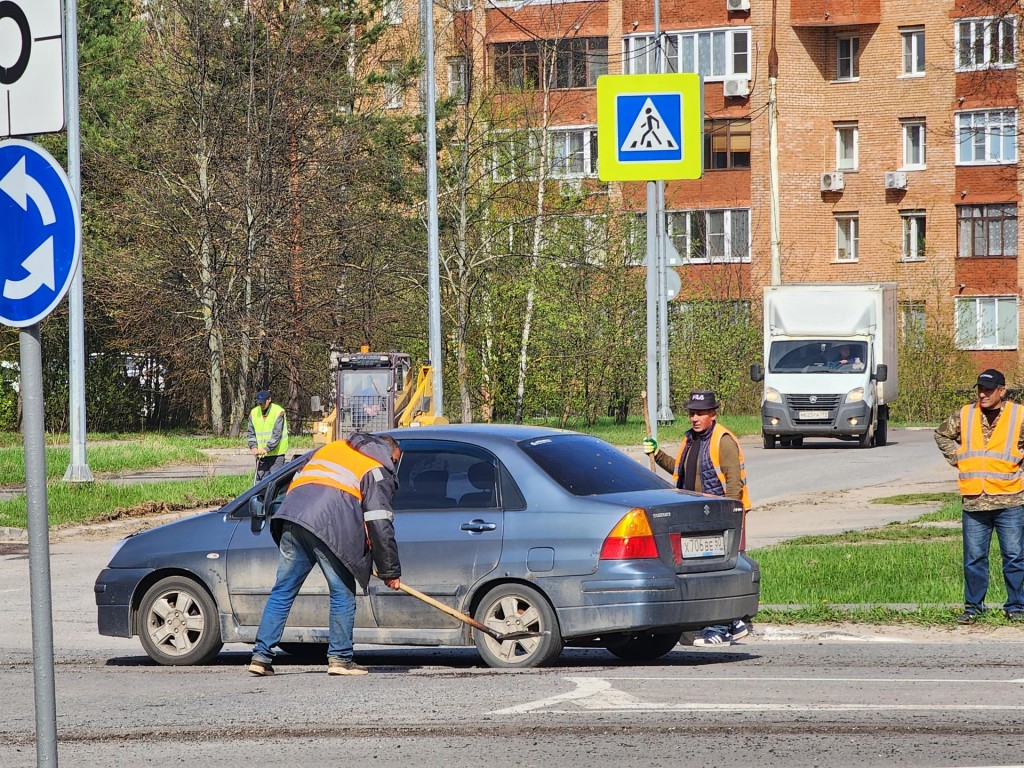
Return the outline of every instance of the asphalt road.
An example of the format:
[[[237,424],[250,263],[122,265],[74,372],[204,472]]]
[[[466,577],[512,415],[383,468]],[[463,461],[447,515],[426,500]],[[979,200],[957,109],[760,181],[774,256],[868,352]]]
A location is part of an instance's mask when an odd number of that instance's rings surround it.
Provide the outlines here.
[[[203,668],[161,668],[148,661],[136,639],[103,638],[96,633],[92,583],[123,528],[62,532],[50,544],[60,761],[78,767],[183,763],[237,766],[287,763],[413,765],[418,768],[559,766],[589,768],[612,763],[663,766],[746,763],[794,766],[988,766],[1021,764],[1024,632],[1011,626],[994,631],[978,627],[926,632],[892,628],[759,626],[743,643],[719,651],[682,646],[655,664],[627,666],[602,650],[568,650],[553,668],[512,673],[483,668],[473,649],[358,648],[358,659],[372,670],[365,678],[327,678],[322,664],[281,657],[277,678],[254,678],[245,672],[248,648],[230,645],[214,664]],[[871,505],[867,499],[899,492],[954,489],[953,476],[936,451],[929,431],[896,431],[893,445],[867,451],[834,441],[766,452],[758,443],[744,444],[755,505],[750,532],[763,542],[820,529],[842,529],[920,514],[921,508]],[[0,691],[0,765],[13,768],[35,765],[31,616],[26,544],[0,542],[0,648]]]

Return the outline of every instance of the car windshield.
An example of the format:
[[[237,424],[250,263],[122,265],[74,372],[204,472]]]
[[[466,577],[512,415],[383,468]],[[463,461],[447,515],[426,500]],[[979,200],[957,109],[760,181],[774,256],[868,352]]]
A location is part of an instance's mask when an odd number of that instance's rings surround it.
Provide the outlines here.
[[[521,449],[547,474],[570,493],[580,496],[669,488],[669,483],[629,456],[601,440],[588,435],[567,434],[563,435],[552,435],[519,442]]]
[[[769,358],[769,371],[775,373],[816,373],[824,371],[833,371],[843,373],[864,370],[867,357],[867,344],[863,341],[854,341],[830,339],[816,339],[812,340],[772,341]]]

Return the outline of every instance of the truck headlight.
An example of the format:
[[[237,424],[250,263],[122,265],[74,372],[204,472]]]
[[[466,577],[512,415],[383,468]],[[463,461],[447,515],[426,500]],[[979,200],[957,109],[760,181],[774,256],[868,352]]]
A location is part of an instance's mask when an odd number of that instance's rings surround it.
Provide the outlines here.
[[[780,403],[784,402],[783,401],[782,395],[776,390],[772,388],[768,387],[765,390],[764,398],[766,402]]]
[[[861,402],[864,398],[864,388],[860,387],[853,390],[847,393],[846,398],[847,403]]]

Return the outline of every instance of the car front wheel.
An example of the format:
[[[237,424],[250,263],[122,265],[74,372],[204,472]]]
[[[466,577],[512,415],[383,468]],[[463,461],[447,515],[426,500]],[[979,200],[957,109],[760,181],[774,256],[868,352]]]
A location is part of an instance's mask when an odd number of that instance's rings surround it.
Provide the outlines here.
[[[172,576],[156,582],[145,594],[140,603],[137,624],[140,641],[149,657],[160,665],[185,666],[205,663],[213,659],[222,648],[217,610],[213,600],[200,583],[186,577]]]
[[[533,636],[499,641],[478,630],[474,630],[475,644],[484,662],[492,668],[530,668],[550,664],[560,655],[563,644],[555,613],[545,598],[533,588],[518,584],[507,584],[495,588],[485,595],[475,613],[476,620],[502,634],[526,632],[537,633]]]

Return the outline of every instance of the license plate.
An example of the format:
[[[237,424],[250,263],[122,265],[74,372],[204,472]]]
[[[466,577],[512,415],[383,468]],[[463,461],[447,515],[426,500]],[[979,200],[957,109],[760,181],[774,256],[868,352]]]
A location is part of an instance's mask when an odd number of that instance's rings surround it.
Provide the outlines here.
[[[829,418],[829,412],[825,410],[819,411],[798,411],[798,419],[803,420],[820,420]]]
[[[716,536],[696,537],[685,537],[681,539],[682,551],[682,555],[683,559],[713,557],[725,555],[724,538],[721,534]]]

